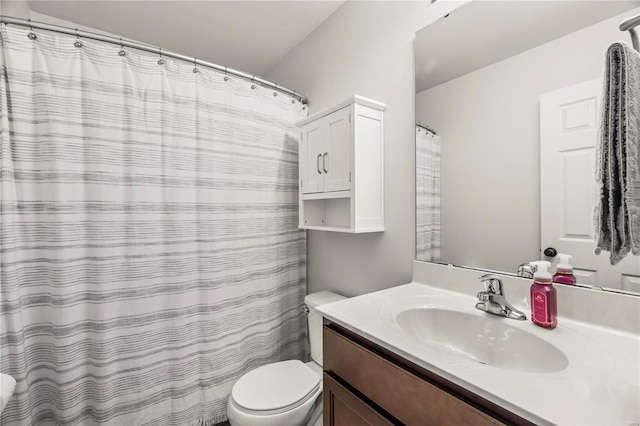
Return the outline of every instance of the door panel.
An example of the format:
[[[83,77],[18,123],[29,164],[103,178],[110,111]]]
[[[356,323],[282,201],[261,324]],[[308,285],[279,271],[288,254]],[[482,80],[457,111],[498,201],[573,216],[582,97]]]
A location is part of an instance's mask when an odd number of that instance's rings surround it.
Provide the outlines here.
[[[566,253],[573,256],[572,262],[578,283],[636,291],[640,291],[640,257],[629,255],[616,266],[610,265],[608,251],[598,255],[594,255],[595,243],[593,211],[597,201],[597,188],[595,174],[595,153],[598,125],[598,111],[600,102],[601,80],[596,79],[545,94],[540,97],[541,181],[541,248],[554,247],[560,253]]]
[[[323,191],[322,155],[324,146],[322,126],[322,119],[303,126],[302,131],[302,142],[300,148],[300,163],[301,167],[300,174],[300,178],[302,181],[301,189],[302,193],[314,193]]]
[[[325,172],[324,183],[324,192],[333,191],[350,190],[350,185],[351,151],[349,114],[350,108],[346,107],[327,116],[327,131],[325,143],[325,151],[323,151],[323,171]]]
[[[323,378],[323,426],[390,426],[393,424],[351,392],[341,385],[324,371]]]

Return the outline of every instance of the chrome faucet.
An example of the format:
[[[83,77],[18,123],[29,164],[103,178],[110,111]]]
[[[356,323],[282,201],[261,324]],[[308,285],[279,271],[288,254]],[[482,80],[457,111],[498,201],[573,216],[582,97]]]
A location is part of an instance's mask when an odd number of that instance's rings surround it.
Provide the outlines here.
[[[517,276],[520,277],[527,278],[531,279],[534,278],[534,274],[537,270],[537,266],[532,264],[528,262],[526,262],[519,265],[517,271]]]
[[[484,283],[485,291],[479,292],[477,296],[479,300],[475,307],[480,310],[497,315],[518,320],[525,320],[527,319],[526,315],[512,306],[505,298],[501,280],[498,276],[491,274],[486,274],[478,278]]]

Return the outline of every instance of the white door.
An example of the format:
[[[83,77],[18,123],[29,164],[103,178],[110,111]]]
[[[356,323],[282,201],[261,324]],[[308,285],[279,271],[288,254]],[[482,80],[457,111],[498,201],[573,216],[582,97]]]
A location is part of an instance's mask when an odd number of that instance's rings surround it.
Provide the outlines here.
[[[326,121],[326,131],[325,150],[322,157],[322,169],[325,174],[324,179],[324,192],[350,190],[351,146],[351,136],[349,118],[350,108],[346,107],[325,117]]]
[[[616,266],[610,265],[608,252],[602,252],[599,256],[594,255],[595,243],[593,215],[597,194],[595,174],[595,150],[598,126],[601,85],[601,79],[596,79],[544,94],[540,98],[541,186],[541,239],[542,249],[553,247],[560,253],[566,253],[573,256],[574,273],[579,283],[640,292],[640,257],[629,255]],[[558,259],[547,259],[556,263]]]
[[[299,153],[300,157],[299,161],[300,167],[300,189],[302,193],[314,193],[323,191],[322,153],[324,152],[324,140],[322,124],[324,120],[317,120],[302,126],[302,136]]]

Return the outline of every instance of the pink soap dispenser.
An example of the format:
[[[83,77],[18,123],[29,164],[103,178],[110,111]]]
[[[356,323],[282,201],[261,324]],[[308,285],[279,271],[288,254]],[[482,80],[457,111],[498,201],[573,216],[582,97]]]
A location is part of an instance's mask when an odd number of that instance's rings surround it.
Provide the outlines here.
[[[572,285],[576,285],[576,278],[573,274],[573,266],[569,263],[572,257],[567,254],[558,254],[559,262],[556,268],[556,272],[553,277],[553,282]]]
[[[530,289],[531,317],[533,323],[541,327],[552,329],[557,326],[557,299],[556,290],[552,284],[552,275],[546,270],[551,266],[549,262],[545,261],[530,262],[536,265],[537,269],[534,275],[534,281]]]

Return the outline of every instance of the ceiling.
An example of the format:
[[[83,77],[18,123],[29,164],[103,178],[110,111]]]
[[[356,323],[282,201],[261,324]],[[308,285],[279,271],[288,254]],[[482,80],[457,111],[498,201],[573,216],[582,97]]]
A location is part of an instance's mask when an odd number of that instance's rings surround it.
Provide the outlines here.
[[[145,1],[100,1],[78,0],[70,1],[28,0],[30,11],[48,15],[125,38],[161,47],[165,49],[263,77],[296,46],[342,5],[344,1]]]

